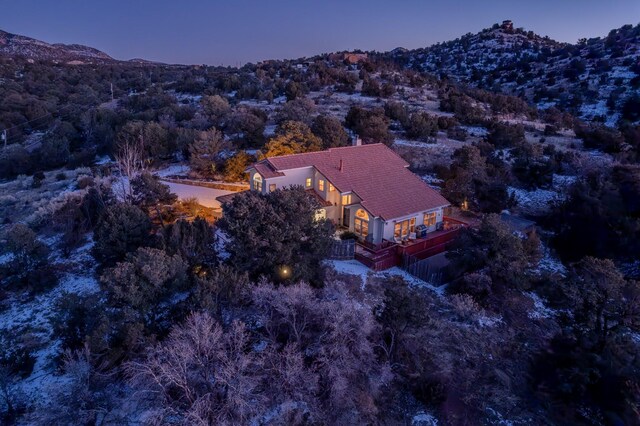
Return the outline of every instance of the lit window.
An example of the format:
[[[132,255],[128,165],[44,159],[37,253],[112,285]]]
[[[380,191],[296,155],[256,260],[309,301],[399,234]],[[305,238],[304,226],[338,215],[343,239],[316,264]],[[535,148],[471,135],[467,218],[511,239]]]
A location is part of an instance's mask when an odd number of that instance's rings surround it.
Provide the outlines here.
[[[342,205],[347,205],[351,204],[351,194],[345,194],[347,195],[342,195],[341,200]]]
[[[259,191],[257,192],[262,192],[262,188],[263,180],[261,175],[256,173],[254,176],[253,180],[253,184],[254,190]]]
[[[312,185],[312,179],[310,178],[306,178],[305,185],[306,188],[310,188]]]
[[[319,179],[318,182],[318,190],[322,192],[325,188],[325,181],[323,179]]]
[[[396,222],[394,226],[394,236],[397,238],[401,238],[406,237],[415,230],[415,217],[410,219],[405,220],[398,222]]]
[[[270,184],[269,187],[269,192],[272,192],[276,190],[276,184]]]
[[[369,220],[369,216],[367,212],[362,209],[356,211],[354,223],[354,230],[356,234],[362,237],[367,237],[368,235]]]
[[[432,212],[430,213],[425,213],[424,215],[423,224],[430,227],[431,226],[435,226],[436,224],[436,212]]]
[[[329,188],[329,192],[331,192],[335,191],[335,186],[334,188],[333,184],[330,183],[328,184]]]

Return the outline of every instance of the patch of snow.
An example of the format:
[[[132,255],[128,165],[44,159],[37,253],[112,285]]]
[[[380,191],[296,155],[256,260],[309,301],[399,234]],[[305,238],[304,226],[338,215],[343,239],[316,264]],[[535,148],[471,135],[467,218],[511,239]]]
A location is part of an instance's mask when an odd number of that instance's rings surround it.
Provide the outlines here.
[[[202,95],[195,95],[187,93],[177,92],[174,95],[177,101],[186,101],[191,103],[195,103],[200,102],[201,98],[202,100]]]
[[[229,238],[223,231],[216,227],[214,234],[215,236],[215,251],[221,260],[226,260],[230,257],[230,253],[226,249],[226,247],[229,242]]]
[[[394,144],[400,146],[405,146],[422,148],[427,147],[433,147],[439,145],[436,143],[431,143],[420,141],[415,141],[403,139],[400,139],[396,138]]]
[[[0,256],[0,265],[3,265],[8,263],[12,261],[14,258],[15,257],[13,253],[6,253],[1,255]]]
[[[509,187],[507,189],[510,196],[513,195],[517,201],[520,209],[525,213],[534,215],[538,215],[548,210],[551,205],[555,202],[563,200],[564,196],[556,191],[541,189],[540,188],[530,191],[524,189]]]
[[[362,282],[361,288],[364,290],[368,281],[372,277],[381,278],[395,276],[403,278],[409,285],[420,287],[427,288],[442,296],[447,286],[436,286],[415,277],[398,267],[394,267],[380,272],[375,272],[363,264],[356,260],[326,260],[325,263],[333,268],[337,272],[342,274],[358,276]]]
[[[530,319],[540,319],[551,318],[556,317],[557,313],[554,309],[547,307],[543,300],[539,296],[533,292],[524,292],[525,295],[532,299],[534,305],[534,309],[527,314]]]
[[[160,177],[179,176],[183,176],[188,174],[190,170],[190,166],[183,164],[174,164],[162,169],[158,170],[154,172],[155,175]]]
[[[466,130],[469,135],[471,136],[480,137],[484,137],[488,135],[488,129],[484,127],[476,126],[461,126],[462,129]]]
[[[509,164],[513,164],[514,158],[512,154],[513,148],[505,148],[501,149],[496,150],[494,155],[498,158]]]
[[[272,136],[275,135],[277,126],[275,125],[267,125],[266,127],[265,125],[264,135],[268,137],[268,136]]]
[[[627,67],[623,66],[614,66],[609,74],[610,79],[611,78],[616,78],[631,79],[636,77],[636,73],[632,71]]]
[[[537,275],[547,274],[554,275],[566,276],[567,270],[560,260],[554,257],[551,253],[550,249],[545,245],[541,243],[541,248],[542,256],[538,264],[533,270],[532,272]]]
[[[563,175],[553,174],[552,178],[552,182],[553,187],[557,190],[566,190],[577,181],[577,176]]]
[[[501,316],[492,317],[484,315],[477,317],[477,322],[480,327],[493,327],[503,322],[503,320]]]
[[[606,117],[610,109],[607,106],[607,100],[602,99],[597,102],[590,104],[583,104],[580,108],[580,112],[581,116],[590,119],[592,119],[599,116]]]
[[[438,421],[432,414],[424,412],[420,412],[412,417],[411,422],[411,426],[438,426]]]
[[[634,279],[640,279],[640,259],[632,262],[622,263],[619,267],[620,271],[628,277]]]
[[[105,156],[98,157],[96,158],[95,163],[97,165],[104,165],[109,164],[113,162],[109,156],[107,155],[103,155]]]
[[[438,190],[440,190],[444,181],[436,176],[435,174],[425,174],[421,176],[421,179],[426,183],[432,188]]]
[[[33,371],[29,377],[18,383],[19,389],[26,395],[32,398],[42,398],[46,396],[44,390],[48,386],[60,380],[60,376],[56,376],[54,366],[52,362],[60,349],[60,341],[53,336],[51,321],[56,317],[55,307],[60,300],[70,294],[86,295],[96,293],[101,289],[95,277],[95,267],[96,263],[90,253],[94,241],[89,242],[75,250],[65,262],[65,267],[69,269],[60,279],[56,287],[31,299],[27,299],[23,296],[14,296],[8,308],[0,314],[0,330],[9,330],[14,333],[31,333],[43,343],[42,347],[33,353],[36,359]],[[58,251],[52,253],[51,258],[59,262],[63,261]],[[56,238],[49,238],[44,241],[55,245]]]

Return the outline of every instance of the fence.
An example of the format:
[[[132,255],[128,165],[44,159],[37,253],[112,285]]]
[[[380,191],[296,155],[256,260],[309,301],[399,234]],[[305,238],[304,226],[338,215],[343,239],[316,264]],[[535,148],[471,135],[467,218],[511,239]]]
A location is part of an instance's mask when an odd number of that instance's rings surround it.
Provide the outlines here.
[[[436,262],[431,258],[420,259],[418,256],[405,254],[402,258],[402,268],[411,275],[433,285],[439,285],[443,284],[443,267]]]
[[[349,239],[351,240],[346,240],[334,241],[331,247],[329,255],[329,259],[340,260],[344,260],[353,259],[355,255],[355,240]]]

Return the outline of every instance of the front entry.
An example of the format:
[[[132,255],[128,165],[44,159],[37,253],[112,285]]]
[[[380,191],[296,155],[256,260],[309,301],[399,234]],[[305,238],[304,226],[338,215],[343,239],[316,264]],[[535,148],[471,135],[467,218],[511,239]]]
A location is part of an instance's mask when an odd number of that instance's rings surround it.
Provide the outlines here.
[[[349,228],[350,221],[349,220],[350,215],[350,211],[348,207],[344,207],[343,210],[342,221],[342,225],[345,227]]]

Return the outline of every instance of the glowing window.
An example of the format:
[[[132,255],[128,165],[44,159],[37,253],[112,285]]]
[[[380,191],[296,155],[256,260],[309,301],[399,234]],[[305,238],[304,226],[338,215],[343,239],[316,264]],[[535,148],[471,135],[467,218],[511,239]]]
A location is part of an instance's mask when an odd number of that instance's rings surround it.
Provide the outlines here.
[[[261,175],[256,173],[254,176],[253,181],[254,190],[259,191],[257,192],[262,192],[262,190],[263,180]]]
[[[415,218],[409,219],[397,222],[394,226],[394,236],[397,238],[402,238],[407,236],[415,230]]]
[[[369,216],[367,212],[362,209],[356,211],[354,223],[354,230],[356,234],[362,237],[367,237],[369,233],[368,231],[369,227]]]
[[[312,179],[310,178],[306,178],[305,185],[306,188],[310,188],[312,185]]]
[[[342,195],[341,200],[342,205],[347,205],[351,204],[351,194],[345,194],[347,195]]]
[[[356,212],[356,217],[361,218],[367,220],[369,219],[369,217],[368,213],[364,210],[362,209],[358,209]]]
[[[325,187],[325,181],[323,179],[319,179],[318,182],[318,190],[320,191],[324,191]]]
[[[429,213],[425,213],[424,215],[423,224],[427,226],[435,226],[436,224],[436,212],[433,212]]]
[[[331,192],[335,191],[335,186],[334,188],[333,184],[329,183],[328,185],[329,189],[329,192]]]

